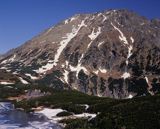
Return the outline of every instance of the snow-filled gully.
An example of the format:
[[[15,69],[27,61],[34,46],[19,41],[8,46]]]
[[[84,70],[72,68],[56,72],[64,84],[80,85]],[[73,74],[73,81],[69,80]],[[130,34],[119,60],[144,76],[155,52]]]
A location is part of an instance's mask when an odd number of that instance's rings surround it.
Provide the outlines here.
[[[85,54],[82,54],[78,62],[78,65],[77,66],[73,66],[69,65],[69,69],[72,71],[75,71],[76,73],[76,78],[78,78],[78,74],[82,69],[85,73],[86,74],[88,75],[89,73],[87,69],[83,66],[82,65],[81,60],[83,59],[84,55]],[[94,40],[101,34],[101,27],[98,27],[97,33],[96,31],[95,33],[95,28],[93,29],[91,34],[87,36],[91,39],[91,40],[87,47],[87,49],[89,49]],[[69,82],[66,80],[69,80],[65,77],[67,77],[66,73],[64,77],[67,84]],[[87,26],[85,25],[84,24],[83,22],[83,25],[84,26]],[[68,66],[68,64],[65,65]]]
[[[58,48],[54,58],[54,60],[47,61],[49,62],[44,66],[43,66],[37,70],[33,70],[36,72],[41,74],[44,73],[45,73],[49,70],[53,68],[53,66],[57,66],[57,64],[59,60],[61,54],[67,45],[78,33],[80,29],[84,26],[86,26],[84,22],[86,21],[84,20],[83,19],[80,25],[79,24],[77,29],[75,28],[73,28],[71,33],[67,33],[65,38],[64,36],[63,38],[65,39],[61,41],[60,44],[59,48]]]
[[[126,61],[126,67],[125,72],[121,77],[125,79],[130,77],[131,76],[130,73],[129,74],[127,69],[129,61],[128,61],[132,54],[134,40],[133,37],[130,37],[131,42],[129,45],[129,43],[126,36],[124,34],[121,30],[112,23],[110,24],[112,25],[114,29],[118,31],[120,35],[119,38],[122,43],[123,41],[123,43],[128,49],[128,53]]]

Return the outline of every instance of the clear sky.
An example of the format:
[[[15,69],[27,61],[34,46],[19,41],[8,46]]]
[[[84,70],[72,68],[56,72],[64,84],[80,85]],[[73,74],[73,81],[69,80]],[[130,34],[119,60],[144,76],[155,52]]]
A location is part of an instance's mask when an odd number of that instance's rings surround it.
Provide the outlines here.
[[[109,9],[127,9],[132,10],[140,14],[140,15],[145,16],[151,19],[152,18],[160,18],[160,0],[0,0],[0,53],[3,53],[22,44],[26,41],[30,39],[34,36],[38,34],[47,28],[48,28],[62,20],[63,20],[75,14],[80,13],[89,13],[106,10]]]

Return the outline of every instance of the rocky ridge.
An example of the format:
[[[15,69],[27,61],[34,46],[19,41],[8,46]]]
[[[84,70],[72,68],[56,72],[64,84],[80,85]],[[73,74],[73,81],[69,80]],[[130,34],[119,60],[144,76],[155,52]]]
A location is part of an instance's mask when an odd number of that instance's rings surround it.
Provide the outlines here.
[[[17,76],[21,76],[22,79],[29,79],[29,83],[38,83],[55,87],[61,89],[74,89],[91,95],[104,96],[108,96],[114,98],[131,98],[134,96],[153,95],[159,92],[160,88],[160,64],[160,20],[157,19],[153,20],[149,20],[144,17],[140,16],[133,12],[125,10],[110,10],[99,13],[91,14],[78,14],[48,29],[39,35],[28,41],[21,46],[8,52],[8,53],[4,55],[0,62],[0,68],[9,72]]]

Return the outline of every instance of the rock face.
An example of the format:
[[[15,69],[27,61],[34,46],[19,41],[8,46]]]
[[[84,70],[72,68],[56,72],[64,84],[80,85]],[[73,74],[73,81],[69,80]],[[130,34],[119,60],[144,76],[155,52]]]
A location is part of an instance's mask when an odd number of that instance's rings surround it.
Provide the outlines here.
[[[101,13],[89,14],[82,14],[76,15],[62,22],[38,35],[21,46],[12,50],[5,55],[3,57],[0,64],[1,69],[10,70],[12,73],[17,74],[41,84],[49,85],[57,88],[66,89],[75,89],[91,95],[103,96],[107,96],[115,98],[130,98],[134,96],[153,95],[160,91],[160,86],[160,20],[157,19],[153,20],[149,20],[136,14],[133,12],[125,10],[109,10]]]

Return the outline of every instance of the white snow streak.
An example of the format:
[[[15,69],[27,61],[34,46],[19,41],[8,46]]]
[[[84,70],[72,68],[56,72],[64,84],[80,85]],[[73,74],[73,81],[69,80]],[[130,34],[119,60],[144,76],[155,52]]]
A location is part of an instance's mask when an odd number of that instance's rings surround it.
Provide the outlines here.
[[[70,20],[71,23],[73,21],[77,19],[74,17],[73,16]]]
[[[12,62],[15,60],[16,56],[14,53],[13,57],[12,57],[7,61]]]
[[[0,68],[1,69],[7,70],[9,68],[3,67]]]
[[[134,47],[130,45],[128,48],[128,53],[126,63],[127,66],[128,64],[128,60],[132,54],[131,52],[133,48]]]
[[[130,37],[131,42],[132,44],[128,46],[128,53],[126,63],[128,66],[128,59],[131,57],[132,53],[134,40],[133,37]]]
[[[5,85],[11,85],[16,83],[10,82],[0,82],[0,84]]]
[[[3,64],[7,63],[8,60],[5,60],[0,63]]]
[[[58,61],[59,61],[59,58],[62,52],[69,42],[76,36],[80,29],[84,26],[86,26],[84,23],[85,20],[83,20],[79,26],[78,29],[73,28],[71,33],[67,33],[65,39],[60,42],[60,47],[58,49],[54,59],[54,64],[52,65],[56,66]]]
[[[26,73],[25,75],[29,77],[33,80],[36,80],[40,78],[30,75],[32,74]]]
[[[65,62],[68,67],[69,63],[66,59],[66,62]]]
[[[53,122],[57,123],[58,121],[59,120],[55,118],[57,118],[56,115],[61,112],[65,111],[66,110],[58,109],[54,109],[44,108],[44,109],[40,111],[36,111],[36,113],[39,113],[45,115],[48,119],[53,120]]]
[[[130,37],[131,42],[134,43],[134,41],[133,37]]]
[[[148,77],[145,76],[145,79],[148,85],[149,85],[149,82]]]
[[[81,113],[83,114],[78,114],[74,115],[75,117],[80,118],[86,118],[90,117],[90,119],[88,120],[90,120],[96,117],[98,115],[94,114],[86,113]]]
[[[35,72],[40,73],[44,73],[44,74],[49,70],[53,68],[53,63],[54,61],[53,60],[49,60],[47,64],[44,66],[43,66],[37,70],[34,70]]]
[[[119,40],[120,38],[121,42],[122,40],[125,45],[129,45],[128,47],[128,53],[126,63],[127,66],[128,64],[128,60],[132,54],[131,51],[133,50],[133,46],[132,43],[133,45],[134,41],[133,37],[130,37],[131,42],[132,44],[130,45],[129,44],[126,37],[124,35],[122,31],[112,23],[111,24],[114,28],[115,29],[120,33]],[[118,22],[117,21],[117,23],[118,23]]]
[[[100,68],[97,70],[92,71],[97,75],[99,72],[106,74],[104,73],[107,73],[107,70],[105,69]]]
[[[28,82],[21,77],[19,77],[20,81],[24,84],[30,84]]]
[[[87,36],[92,40],[92,41],[97,38],[97,37],[101,32],[101,27],[98,27],[98,31],[96,32],[95,33],[95,28],[93,28],[93,30],[91,34]]]
[[[65,82],[68,84],[68,76],[69,72],[67,70],[63,70],[65,71],[63,74]]]
[[[10,58],[1,62],[1,64],[4,64],[9,62],[13,62],[15,60],[16,56],[16,54],[15,54]]]
[[[85,110],[88,110],[89,109],[89,105],[87,104],[83,105],[85,106]]]
[[[101,34],[101,27],[98,27],[98,31],[96,32],[95,33],[95,28],[93,28],[93,30],[91,34],[87,36],[91,39],[91,42],[89,43],[87,48],[89,48],[94,40]]]
[[[65,38],[64,36],[63,38],[65,39],[60,42],[60,47],[58,49],[56,54],[54,58],[54,62],[53,60],[48,61],[48,63],[44,66],[43,66],[37,70],[34,70],[35,72],[40,73],[44,73],[53,68],[53,66],[57,66],[57,64],[59,60],[59,58],[64,49],[71,40],[76,36],[80,29],[84,26],[86,26],[84,22],[86,21],[84,19],[78,27],[78,29],[74,28],[73,28],[71,33],[67,33]]]
[[[98,46],[99,47],[105,42],[103,41],[99,43]]]
[[[104,18],[102,22],[106,21],[107,20],[107,16],[103,15]]]
[[[17,75],[18,73],[16,71],[11,74]]]
[[[119,39],[122,41],[123,41],[124,44],[128,45],[128,43],[127,39],[124,35],[123,32],[112,23],[111,24],[114,28],[115,29],[120,33]]]

